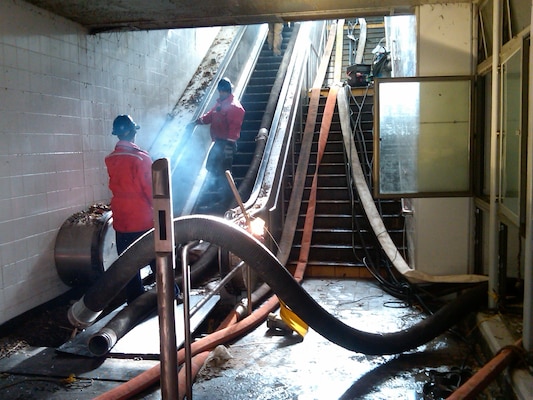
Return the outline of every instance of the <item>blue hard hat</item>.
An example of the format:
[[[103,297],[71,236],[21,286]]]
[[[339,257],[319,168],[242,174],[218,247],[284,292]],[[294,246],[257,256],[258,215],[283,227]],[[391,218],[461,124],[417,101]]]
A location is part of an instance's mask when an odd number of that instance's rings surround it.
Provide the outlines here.
[[[217,89],[220,91],[222,91],[230,93],[232,92],[232,84],[229,78],[224,77],[218,82]]]
[[[132,131],[140,129],[140,126],[134,122],[130,115],[118,115],[113,122],[113,129],[112,134],[119,136],[124,135]]]

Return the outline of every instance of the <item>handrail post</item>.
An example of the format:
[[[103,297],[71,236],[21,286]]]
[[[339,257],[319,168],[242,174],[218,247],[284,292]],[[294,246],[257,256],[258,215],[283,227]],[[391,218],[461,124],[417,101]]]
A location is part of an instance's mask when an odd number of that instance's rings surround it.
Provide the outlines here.
[[[154,236],[156,260],[156,278],[160,337],[161,385],[161,395],[163,399],[173,400],[178,398],[177,371],[177,358],[174,302],[175,298],[174,285],[175,281],[174,272],[175,259],[174,252],[174,233],[172,203],[172,195],[169,164],[169,159],[163,158],[155,161],[152,166],[153,206],[154,210]]]
[[[182,265],[183,287],[183,308],[184,312],[183,316],[184,322],[184,342],[185,364],[186,386],[186,400],[192,400],[192,369],[191,336],[190,319],[191,315],[190,310],[190,288],[191,284],[190,277],[190,267],[188,261],[188,255],[189,249],[197,244],[197,242],[192,242],[182,247]]]

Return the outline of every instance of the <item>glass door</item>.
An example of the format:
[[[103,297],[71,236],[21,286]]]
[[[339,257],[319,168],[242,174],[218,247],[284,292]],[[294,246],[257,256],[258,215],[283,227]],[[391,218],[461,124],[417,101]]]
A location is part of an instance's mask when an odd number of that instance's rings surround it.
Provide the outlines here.
[[[502,147],[501,161],[502,159],[501,178],[501,203],[503,206],[503,212],[514,221],[518,222],[519,210],[520,186],[521,112],[522,107],[521,100],[522,95],[521,76],[521,51],[517,51],[508,59],[502,65],[502,124],[501,131]]]

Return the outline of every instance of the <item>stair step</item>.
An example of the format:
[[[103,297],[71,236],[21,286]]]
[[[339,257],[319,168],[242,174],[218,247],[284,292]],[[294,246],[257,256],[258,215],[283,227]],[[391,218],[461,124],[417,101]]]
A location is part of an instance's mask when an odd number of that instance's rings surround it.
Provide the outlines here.
[[[337,276],[351,270],[356,271],[360,270],[370,274],[364,266],[363,259],[373,262],[370,258],[376,258],[376,265],[382,257],[380,245],[367,219],[356,194],[353,197],[349,191],[343,140],[338,115],[334,115],[327,142],[318,172],[317,198],[308,266],[319,274],[333,273]],[[373,155],[373,96],[357,96],[357,106],[352,106],[354,118],[358,118],[357,135],[364,138],[364,148],[366,155],[360,153],[361,149],[357,149],[360,159],[364,161]],[[378,201],[377,206],[381,213],[387,231],[400,251],[404,251],[404,223],[399,200]],[[315,133],[309,161],[307,177],[298,222],[298,228],[295,233],[290,259],[298,258],[301,247],[302,229],[305,220],[311,183],[315,172],[319,134]],[[314,132],[319,132],[326,97],[320,99],[317,123]],[[357,213],[354,218],[351,213]],[[342,268],[342,272],[336,270]],[[290,197],[288,192],[287,201]]]
[[[305,271],[305,277],[312,278],[335,278],[358,279],[369,279],[373,277],[369,270],[365,267],[363,263],[359,262],[352,263],[348,262],[320,262],[308,261]],[[293,274],[297,263],[292,262],[287,264],[288,270]]]
[[[355,262],[355,257],[353,248],[350,246],[330,245],[332,246],[322,245],[312,245],[309,250],[308,259],[314,261],[343,262]],[[290,259],[299,259],[301,245],[293,245],[290,254]]]
[[[316,200],[349,200],[349,195],[347,187],[342,188],[334,187],[322,187],[317,187],[316,196]],[[304,198],[309,198],[310,188],[306,188],[304,191]]]

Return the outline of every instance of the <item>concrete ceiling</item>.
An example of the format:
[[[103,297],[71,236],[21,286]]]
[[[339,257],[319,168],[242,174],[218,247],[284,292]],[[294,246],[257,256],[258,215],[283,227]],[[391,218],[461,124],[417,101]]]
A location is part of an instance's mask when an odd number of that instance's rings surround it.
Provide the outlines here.
[[[333,19],[412,13],[414,6],[422,4],[453,3],[472,3],[478,0],[213,0],[209,1],[203,0],[26,0],[27,2],[78,23],[87,28],[90,33],[118,30],[144,30],[252,24],[267,22],[276,22]]]

